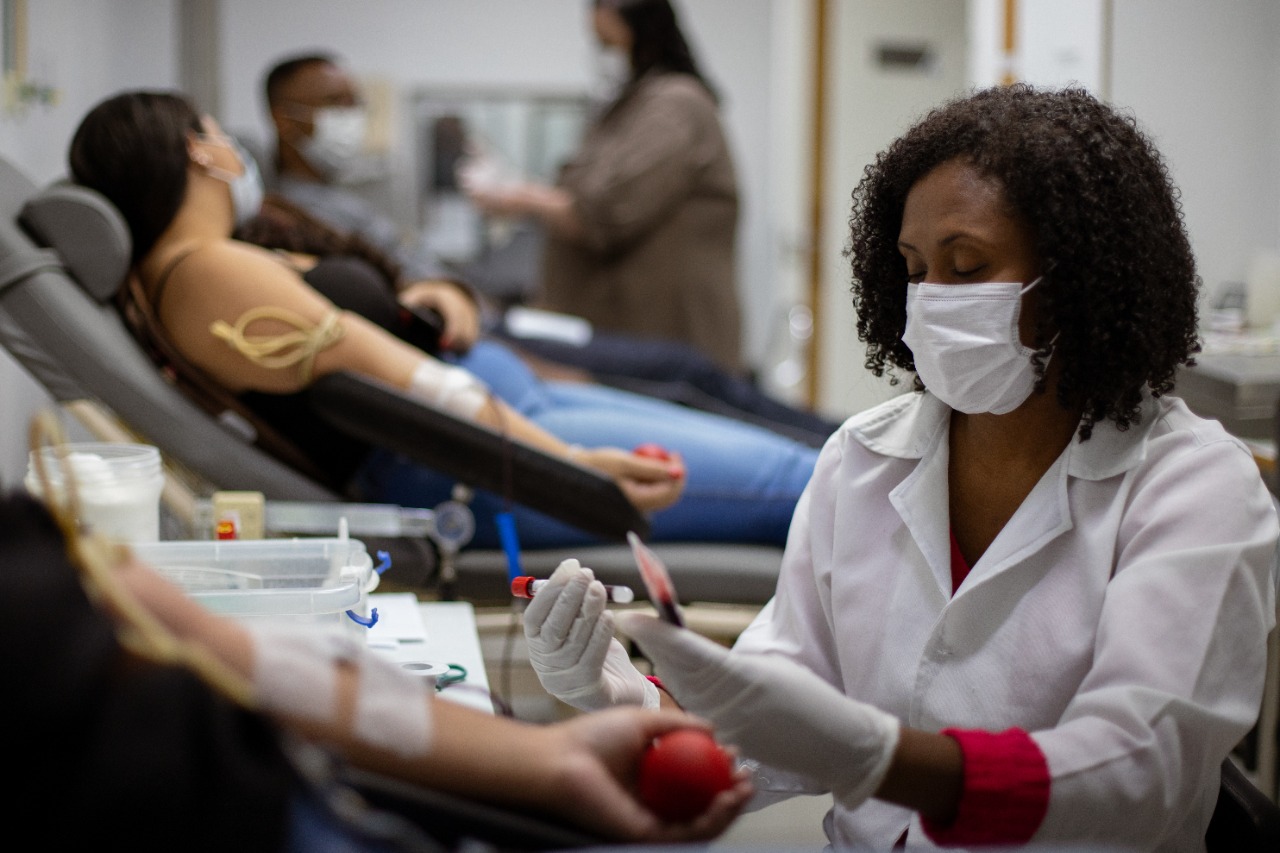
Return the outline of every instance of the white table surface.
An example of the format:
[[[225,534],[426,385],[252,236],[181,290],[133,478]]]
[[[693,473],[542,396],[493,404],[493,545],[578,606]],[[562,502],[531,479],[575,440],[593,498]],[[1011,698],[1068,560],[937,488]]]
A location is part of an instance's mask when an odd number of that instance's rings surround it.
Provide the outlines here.
[[[369,629],[369,646],[402,664],[460,665],[467,670],[466,678],[456,686],[447,687],[438,693],[440,697],[490,713],[494,710],[487,693],[489,686],[477,630],[473,605],[466,602],[418,602],[413,593],[374,593],[369,596],[369,607],[378,609],[379,621]]]

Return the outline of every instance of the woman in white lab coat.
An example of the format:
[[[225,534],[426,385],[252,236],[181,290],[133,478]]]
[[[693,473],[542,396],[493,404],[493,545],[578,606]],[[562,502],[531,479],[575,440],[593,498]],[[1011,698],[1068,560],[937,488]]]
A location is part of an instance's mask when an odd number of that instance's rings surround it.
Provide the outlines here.
[[[1196,272],[1176,192],[1159,155],[1137,125],[1079,89],[1052,93],[1021,85],[978,92],[934,110],[877,158],[854,194],[850,251],[859,332],[873,373],[915,374],[913,391],[854,417],[828,442],[794,518],[776,595],[731,651],[638,613],[619,621],[655,665],[662,691],[635,671],[610,641],[612,623],[587,572],[562,569],[525,614],[532,660],[551,689],[583,706],[672,701],[705,716],[759,766],[756,787],[779,793],[831,791],[835,799],[825,830],[837,849],[1099,841],[1135,849],[1200,850],[1217,795],[1219,764],[1255,721],[1264,679],[1266,634],[1274,622],[1275,511],[1249,451],[1214,422],[1201,419],[1170,395],[1177,369],[1196,352]],[[597,630],[562,629],[567,611]]]

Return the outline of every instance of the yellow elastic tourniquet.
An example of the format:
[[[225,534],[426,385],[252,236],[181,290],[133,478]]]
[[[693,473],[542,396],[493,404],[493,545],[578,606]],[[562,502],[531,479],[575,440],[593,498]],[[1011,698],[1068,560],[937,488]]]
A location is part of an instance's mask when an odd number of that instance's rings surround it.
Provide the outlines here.
[[[178,637],[140,604],[114,574],[131,554],[126,545],[82,528],[79,523],[79,498],[72,469],[68,462],[64,436],[56,419],[48,412],[42,412],[33,419],[30,429],[30,447],[44,502],[64,534],[69,559],[79,570],[82,584],[89,598],[117,614],[120,624],[116,631],[118,641],[139,656],[162,664],[183,666],[193,671],[213,688],[244,707],[254,707],[254,697],[249,681],[204,647]],[[47,444],[57,448],[63,488],[55,487],[45,466],[45,457],[39,450]]]
[[[210,331],[253,362],[267,368],[278,369],[299,365],[301,381],[305,384],[310,382],[316,356],[342,338],[345,330],[338,323],[340,312],[335,309],[314,325],[301,316],[286,309],[272,306],[262,306],[246,312],[232,326],[220,320],[211,324]],[[251,324],[261,320],[276,320],[295,327],[296,331],[284,332],[279,334],[250,336],[246,331]]]

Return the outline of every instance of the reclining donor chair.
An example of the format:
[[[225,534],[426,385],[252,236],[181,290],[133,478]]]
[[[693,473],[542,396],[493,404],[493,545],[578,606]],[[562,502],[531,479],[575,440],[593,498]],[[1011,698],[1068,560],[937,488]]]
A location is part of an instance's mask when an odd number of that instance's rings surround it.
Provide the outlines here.
[[[259,448],[253,424],[231,411],[210,415],[167,380],[128,330],[112,301],[129,273],[130,243],[126,225],[111,204],[94,191],[60,181],[42,189],[0,158],[0,343],[60,403],[83,416],[104,410],[138,439],[159,447],[169,469],[181,472],[196,500],[187,506],[165,505],[177,518],[194,519],[215,490],[258,491],[266,497],[266,527],[274,535],[333,535],[342,518],[353,536],[428,543],[429,564],[408,586],[440,585],[440,594],[482,601],[505,600],[509,595],[509,558],[501,551],[465,550],[473,528],[464,498],[428,510],[352,503],[335,485],[323,483]],[[524,552],[519,559],[524,573],[546,576],[565,556],[577,557],[604,581],[642,587],[625,538],[630,529],[646,539],[649,525],[611,480],[406,397],[397,390],[345,372],[315,381],[308,396],[317,416],[363,441],[400,452],[473,488],[489,490],[617,544]],[[660,543],[654,547],[671,569],[681,600],[756,605],[772,596],[782,552],[778,548],[751,545]],[[387,581],[405,580],[412,571],[389,574]]]

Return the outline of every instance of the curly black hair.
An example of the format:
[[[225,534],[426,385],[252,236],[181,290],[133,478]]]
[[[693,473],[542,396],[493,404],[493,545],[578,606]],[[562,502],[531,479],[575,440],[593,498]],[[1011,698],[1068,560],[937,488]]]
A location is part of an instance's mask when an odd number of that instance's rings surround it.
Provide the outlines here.
[[[1044,367],[1050,354],[1061,366],[1056,398],[1064,408],[1083,411],[1079,437],[1087,441],[1096,422],[1111,419],[1122,430],[1139,420],[1143,385],[1156,397],[1172,390],[1178,367],[1198,352],[1197,293],[1201,284],[1183,221],[1179,194],[1158,151],[1133,118],[1113,110],[1082,89],[1049,90],[1019,84],[974,92],[934,109],[870,163],[853,194],[850,241],[845,256],[851,261],[858,336],[867,346],[866,367],[880,377],[890,368],[914,373],[914,357],[905,343],[907,266],[897,246],[907,192],[937,166],[961,157],[1002,187],[1009,209],[1031,229],[1043,276],[1034,345],[1037,391],[1044,390]],[[924,389],[917,375],[914,388]]]

